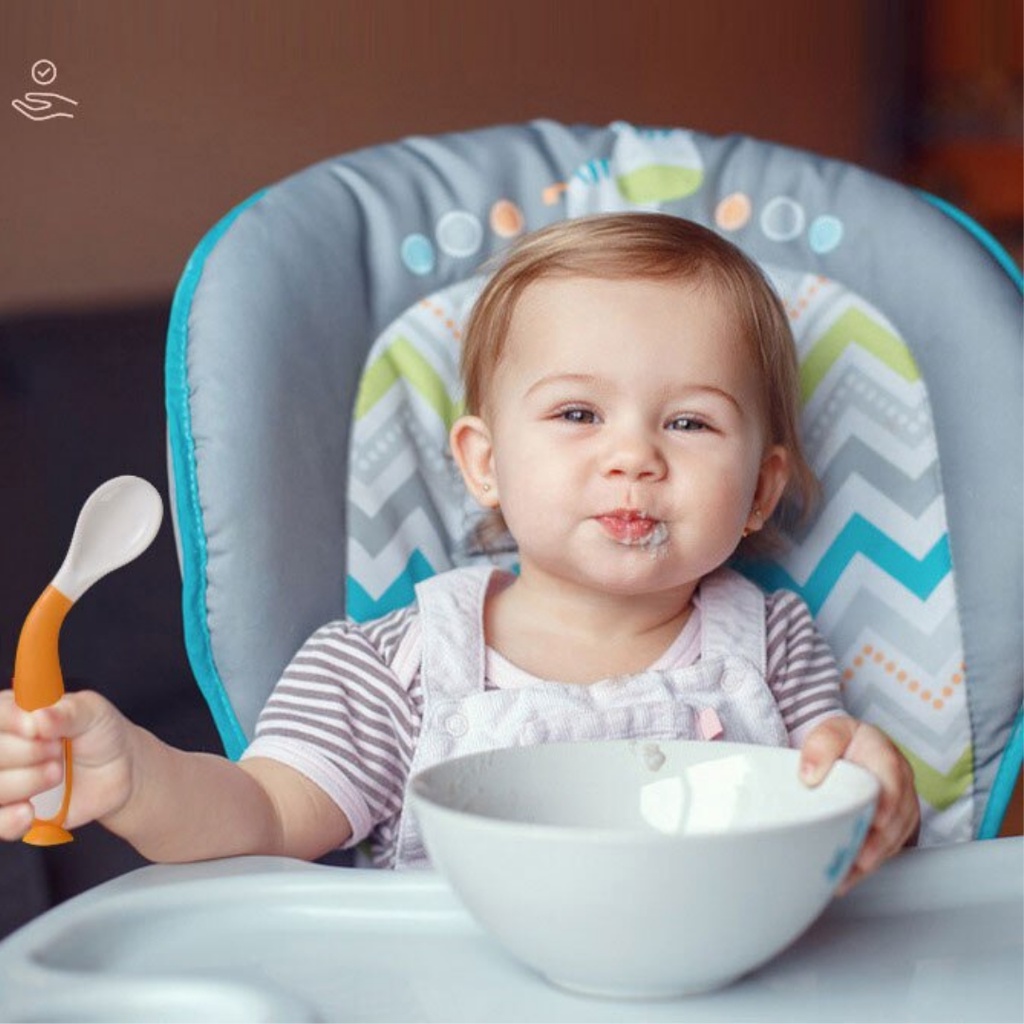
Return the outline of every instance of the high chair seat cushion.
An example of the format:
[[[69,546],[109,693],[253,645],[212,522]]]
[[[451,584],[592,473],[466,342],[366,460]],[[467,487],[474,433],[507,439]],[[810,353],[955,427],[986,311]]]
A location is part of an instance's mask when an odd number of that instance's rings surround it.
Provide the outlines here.
[[[1022,466],[1020,289],[987,244],[921,195],[846,164],[750,139],[616,125],[601,129],[537,122],[373,148],[315,166],[255,197],[213,230],[186,269],[175,303],[168,345],[168,414],[183,572],[186,638],[193,667],[232,755],[239,754],[283,665],[313,629],[335,617],[373,617],[410,600],[414,582],[452,565],[488,559],[472,543],[475,514],[446,450],[447,427],[461,408],[457,372],[459,330],[479,286],[481,265],[522,233],[558,219],[607,210],[655,209],[699,221],[734,241],[765,267],[789,309],[801,356],[804,437],[826,493],[820,515],[783,560],[742,567],[766,586],[788,586],[805,596],[842,665],[850,710],[884,727],[914,763],[924,811],[924,842],[949,842],[987,833],[1001,815],[1020,759]],[[493,560],[512,565],[516,553],[507,550]]]

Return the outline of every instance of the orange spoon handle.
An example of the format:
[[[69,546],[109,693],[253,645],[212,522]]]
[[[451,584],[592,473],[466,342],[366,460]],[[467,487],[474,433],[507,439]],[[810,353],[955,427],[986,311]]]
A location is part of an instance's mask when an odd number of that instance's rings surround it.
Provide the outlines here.
[[[61,625],[74,602],[51,584],[47,587],[31,609],[22,627],[16,652],[13,685],[16,703],[24,710],[33,711],[56,703],[65,692],[59,658],[59,636]],[[58,786],[33,799],[38,814],[56,806],[56,812],[51,815],[37,818],[23,841],[35,845],[51,845],[71,841],[73,836],[62,827],[67,814],[71,794],[72,772],[71,742],[64,740],[64,778]]]

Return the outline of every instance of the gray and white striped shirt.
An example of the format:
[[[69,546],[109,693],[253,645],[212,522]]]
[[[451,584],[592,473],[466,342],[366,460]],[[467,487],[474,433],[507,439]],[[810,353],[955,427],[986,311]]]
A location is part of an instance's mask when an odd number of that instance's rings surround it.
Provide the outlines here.
[[[305,774],[337,803],[354,829],[350,847],[369,837],[374,863],[384,867],[393,866],[394,840],[424,710],[419,664],[401,664],[396,659],[410,630],[419,630],[419,615],[415,604],[363,625],[345,621],[331,622],[315,632],[290,662],[260,715],[254,740],[243,756],[273,758]],[[814,625],[809,609],[798,596],[786,590],[765,597],[767,685],[774,697],[793,747],[798,747],[809,731],[826,718],[843,713],[838,670],[833,655]],[[700,656],[699,614],[693,614],[680,636],[655,668],[682,668]],[[491,651],[487,654],[486,689],[527,685],[530,678]]]

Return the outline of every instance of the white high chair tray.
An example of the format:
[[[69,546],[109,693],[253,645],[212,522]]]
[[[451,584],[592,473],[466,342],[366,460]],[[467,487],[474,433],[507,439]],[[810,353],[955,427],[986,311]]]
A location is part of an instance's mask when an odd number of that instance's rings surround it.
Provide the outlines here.
[[[619,1002],[585,998],[558,990],[511,959],[472,921],[441,877],[433,873],[397,873],[323,867],[283,859],[247,858],[193,865],[147,867],[90,891],[50,911],[0,943],[0,1017],[5,1020],[572,1021],[865,1021],[878,1020],[1021,1021],[1024,1017],[1024,840],[1013,838],[904,853],[844,899],[835,902],[805,935],[773,962],[723,991],[665,1002]]]

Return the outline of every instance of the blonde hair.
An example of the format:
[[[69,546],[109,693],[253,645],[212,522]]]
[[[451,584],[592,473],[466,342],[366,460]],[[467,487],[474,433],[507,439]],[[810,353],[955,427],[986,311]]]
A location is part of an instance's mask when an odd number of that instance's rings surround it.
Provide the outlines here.
[[[505,256],[476,301],[464,331],[461,362],[467,412],[479,416],[485,411],[488,389],[503,355],[518,299],[533,282],[554,277],[580,277],[604,279],[635,278],[696,283],[719,288],[738,316],[743,336],[758,367],[768,443],[783,446],[790,456],[790,476],[780,505],[762,530],[743,541],[743,554],[761,554],[778,548],[782,540],[781,527],[791,528],[805,521],[817,499],[818,483],[805,457],[798,430],[799,380],[796,354],[788,319],[779,298],[759,267],[734,245],[707,228],[685,219],[658,213],[602,214],[562,221],[524,237]]]

